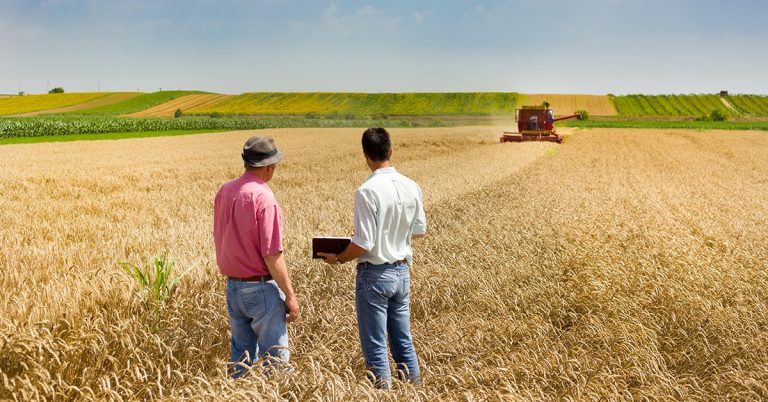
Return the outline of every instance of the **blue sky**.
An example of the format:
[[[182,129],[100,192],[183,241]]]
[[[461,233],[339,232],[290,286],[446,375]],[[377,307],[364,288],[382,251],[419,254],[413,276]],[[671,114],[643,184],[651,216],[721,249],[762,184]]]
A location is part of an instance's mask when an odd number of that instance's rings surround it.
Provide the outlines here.
[[[0,93],[45,93],[46,87],[62,86],[68,91],[154,91],[160,89],[197,89],[225,93],[266,91],[434,92],[455,91],[516,91],[530,93],[710,93],[725,89],[738,93],[768,94],[768,1],[756,0],[489,0],[485,1],[217,0],[0,0]]]

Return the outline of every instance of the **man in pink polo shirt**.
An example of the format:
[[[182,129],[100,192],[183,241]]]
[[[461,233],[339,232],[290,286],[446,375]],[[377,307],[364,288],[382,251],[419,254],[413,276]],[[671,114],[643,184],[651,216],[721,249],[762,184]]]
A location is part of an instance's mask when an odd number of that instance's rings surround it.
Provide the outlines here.
[[[227,304],[231,330],[231,360],[233,377],[238,378],[259,358],[264,366],[272,361],[287,362],[289,358],[287,324],[297,319],[299,315],[299,306],[291,283],[283,253],[282,237],[283,223],[282,212],[267,182],[273,177],[276,165],[283,157],[283,153],[276,149],[272,138],[253,136],[244,144],[242,155],[245,171],[241,177],[222,185],[216,196],[214,206],[214,237],[217,261],[221,273],[227,277]]]

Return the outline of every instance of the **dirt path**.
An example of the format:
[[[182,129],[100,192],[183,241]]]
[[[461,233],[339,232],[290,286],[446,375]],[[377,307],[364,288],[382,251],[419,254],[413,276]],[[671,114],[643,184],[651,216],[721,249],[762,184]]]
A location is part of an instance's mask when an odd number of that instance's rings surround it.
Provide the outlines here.
[[[56,114],[88,109],[103,106],[114,104],[123,101],[139,96],[142,93],[117,93],[90,101],[70,106],[53,109],[32,112],[15,115],[21,117],[27,117],[48,114]]]
[[[210,94],[196,94],[194,95],[187,95],[142,111],[126,115],[128,117],[173,117],[176,110],[180,109],[184,112],[190,109],[210,105],[219,102],[230,95]]]
[[[735,114],[737,115],[741,115],[741,113],[732,106],[728,100],[722,97],[720,97],[720,101],[731,111]]]

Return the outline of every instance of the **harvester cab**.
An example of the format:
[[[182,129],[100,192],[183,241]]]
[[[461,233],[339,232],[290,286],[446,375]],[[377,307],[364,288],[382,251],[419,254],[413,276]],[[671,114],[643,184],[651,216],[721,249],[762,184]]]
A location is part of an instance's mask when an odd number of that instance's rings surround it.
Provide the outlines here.
[[[557,121],[580,117],[579,113],[572,115],[555,118],[552,109],[544,106],[524,106],[520,109],[516,109],[516,119],[518,131],[514,132],[505,131],[500,138],[500,142],[547,141],[560,143],[564,140],[561,135],[557,134],[554,123]]]

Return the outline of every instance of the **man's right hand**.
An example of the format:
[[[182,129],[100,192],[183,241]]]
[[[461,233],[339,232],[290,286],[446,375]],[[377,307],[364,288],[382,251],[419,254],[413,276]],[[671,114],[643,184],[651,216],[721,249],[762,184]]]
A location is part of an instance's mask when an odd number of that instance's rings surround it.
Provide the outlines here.
[[[298,319],[300,314],[299,309],[299,305],[297,300],[295,297],[290,299],[286,299],[285,303],[286,311],[286,322],[290,323]]]
[[[292,322],[299,318],[299,305],[292,287],[285,260],[282,251],[277,254],[263,257],[270,273],[280,289],[285,294],[286,322]]]
[[[330,265],[334,265],[337,264],[338,255],[339,254],[318,252],[317,255],[322,258],[323,258],[326,263]]]

